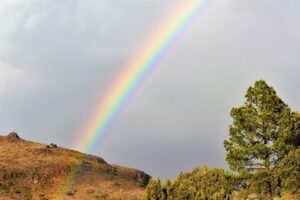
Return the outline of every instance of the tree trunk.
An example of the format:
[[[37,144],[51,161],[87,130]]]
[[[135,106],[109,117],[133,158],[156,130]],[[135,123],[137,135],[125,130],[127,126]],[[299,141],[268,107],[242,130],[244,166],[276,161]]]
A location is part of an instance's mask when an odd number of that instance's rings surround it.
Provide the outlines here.
[[[272,195],[272,191],[269,191],[267,195],[268,200],[273,200]]]
[[[272,195],[273,197],[272,192],[272,187],[270,182],[268,182],[267,187],[268,187],[267,190],[267,200],[273,200]]]
[[[271,184],[270,180],[266,183],[267,185],[267,200],[273,200],[272,195],[272,182]],[[265,161],[265,169],[267,172],[268,176],[270,176],[269,172],[270,170],[270,157],[269,152],[266,156]],[[264,139],[264,144],[266,145],[268,144],[268,140],[266,139]],[[264,128],[264,122],[263,124],[263,130]]]

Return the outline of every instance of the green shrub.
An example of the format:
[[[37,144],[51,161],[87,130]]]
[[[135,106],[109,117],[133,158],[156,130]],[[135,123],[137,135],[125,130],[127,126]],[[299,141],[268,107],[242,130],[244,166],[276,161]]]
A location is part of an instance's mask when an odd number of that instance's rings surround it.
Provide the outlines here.
[[[219,168],[214,168],[210,169],[206,166],[200,167],[202,168],[197,167],[191,172],[183,172],[176,178],[172,181],[166,179],[165,183],[161,184],[160,179],[152,179],[149,183],[145,191],[144,200],[159,200],[178,199],[195,200],[193,199],[202,200],[218,200],[229,199],[231,190],[226,186],[224,176],[224,170]]]

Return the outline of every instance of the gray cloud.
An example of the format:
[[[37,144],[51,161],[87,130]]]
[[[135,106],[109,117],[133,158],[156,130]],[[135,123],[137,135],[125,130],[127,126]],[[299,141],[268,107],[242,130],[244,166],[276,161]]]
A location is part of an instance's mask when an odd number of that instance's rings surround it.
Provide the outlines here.
[[[182,170],[188,170],[196,165],[225,166],[225,153],[221,142],[228,136],[229,112],[232,107],[242,104],[245,91],[256,79],[266,79],[294,110],[300,110],[300,79],[300,27],[299,1],[261,0],[247,1],[229,0],[227,1],[212,1],[176,43],[132,98],[128,105],[113,123],[107,136],[102,139],[93,153],[101,156],[110,162],[122,164],[142,169],[154,176],[174,176]],[[75,138],[89,120],[97,104],[103,96],[106,89],[119,72],[140,49],[164,16],[168,14],[172,6],[181,1],[117,0],[107,1],[53,0],[37,1],[5,0],[0,2],[0,85],[0,131],[4,133],[15,129],[25,138],[46,143],[55,142],[61,146],[72,147]]]

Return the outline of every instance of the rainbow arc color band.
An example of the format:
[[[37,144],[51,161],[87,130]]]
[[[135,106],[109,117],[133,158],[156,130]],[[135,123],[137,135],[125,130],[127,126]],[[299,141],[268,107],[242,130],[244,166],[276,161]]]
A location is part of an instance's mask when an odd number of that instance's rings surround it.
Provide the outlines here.
[[[107,90],[106,94],[98,106],[96,111],[89,124],[86,126],[87,128],[74,145],[75,149],[85,152],[90,152],[97,142],[99,138],[104,134],[109,126],[126,103],[129,98],[136,89],[145,79],[150,72],[157,66],[164,54],[166,54],[170,48],[184,31],[205,7],[209,1],[207,0],[184,0],[182,4],[175,8],[170,16],[169,16],[159,25],[155,31],[146,42],[139,54],[133,57],[131,61],[118,76]]]
[[[74,146],[74,148],[80,151],[88,153],[92,151],[96,144],[107,132],[107,130],[117,116],[126,104],[139,85],[141,85],[147,76],[158,64],[163,57],[172,47],[183,32],[191,25],[193,21],[204,9],[209,1],[210,0],[182,0],[182,3],[173,9],[171,13],[166,19],[161,22],[154,33],[150,35],[150,36],[136,56],[134,56],[129,64],[125,66],[123,71],[119,75],[112,83],[104,97],[98,106],[94,116],[91,119],[84,133],[79,138]],[[69,187],[77,172],[84,158],[80,158],[78,165],[74,166],[66,180],[66,184],[64,190]]]

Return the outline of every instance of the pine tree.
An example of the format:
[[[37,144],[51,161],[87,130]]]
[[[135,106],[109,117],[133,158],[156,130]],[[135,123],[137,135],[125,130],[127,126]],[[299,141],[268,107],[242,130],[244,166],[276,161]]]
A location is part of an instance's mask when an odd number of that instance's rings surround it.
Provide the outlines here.
[[[291,144],[284,144],[291,134],[292,122],[291,123],[292,114],[288,105],[283,102],[280,97],[276,94],[275,90],[264,81],[260,80],[255,83],[253,87],[249,87],[245,96],[246,100],[243,106],[237,108],[233,108],[230,113],[234,121],[230,126],[229,132],[230,138],[224,141],[224,145],[227,152],[226,158],[231,170],[235,172],[237,178],[240,182],[239,187],[248,189],[265,199],[272,200],[277,186],[277,180],[275,180],[275,169],[279,162],[290,150],[294,146]]]

